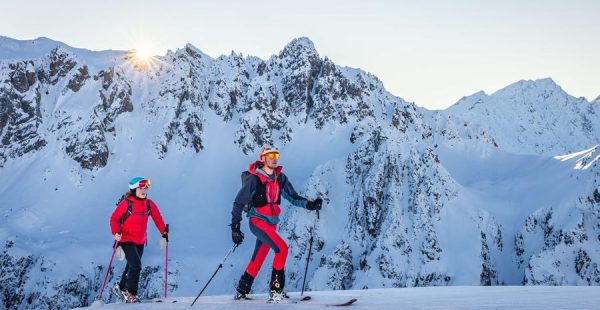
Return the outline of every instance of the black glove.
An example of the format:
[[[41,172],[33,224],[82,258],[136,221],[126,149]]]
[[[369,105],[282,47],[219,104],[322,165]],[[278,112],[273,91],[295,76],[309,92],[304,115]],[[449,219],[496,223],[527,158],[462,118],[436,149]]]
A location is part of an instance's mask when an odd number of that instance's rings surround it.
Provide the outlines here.
[[[234,243],[234,244],[238,245],[242,243],[244,238],[244,234],[241,232],[240,227],[240,223],[234,223],[236,224],[231,224],[232,235],[232,239]]]
[[[307,201],[306,208],[306,209],[311,210],[321,210],[322,206],[322,200],[321,198],[317,198],[318,199]]]

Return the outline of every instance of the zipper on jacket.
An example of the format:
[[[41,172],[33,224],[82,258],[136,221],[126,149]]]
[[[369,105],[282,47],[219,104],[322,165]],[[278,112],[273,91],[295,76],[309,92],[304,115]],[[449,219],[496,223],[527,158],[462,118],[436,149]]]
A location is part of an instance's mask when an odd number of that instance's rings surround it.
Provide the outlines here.
[[[276,215],[274,215],[273,202],[271,201],[271,197],[269,187],[269,182],[267,182],[265,187],[266,193],[267,202],[269,205],[271,211],[271,215],[272,217]]]

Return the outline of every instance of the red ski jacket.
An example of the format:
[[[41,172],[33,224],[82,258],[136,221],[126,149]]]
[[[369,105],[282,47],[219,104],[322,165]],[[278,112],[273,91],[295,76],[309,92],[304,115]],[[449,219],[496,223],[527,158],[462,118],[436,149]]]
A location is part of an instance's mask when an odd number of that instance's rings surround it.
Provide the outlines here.
[[[120,242],[131,242],[140,245],[144,244],[146,242],[148,217],[151,216],[159,232],[163,234],[165,230],[165,224],[159,210],[154,202],[148,198],[140,199],[130,196],[121,201],[117,206],[110,219],[110,225],[112,234],[114,235],[120,231],[122,235]],[[128,201],[132,201],[132,212],[122,224],[119,222],[127,215]],[[147,200],[150,204],[150,215],[147,214]]]
[[[241,214],[247,204],[252,206],[248,212],[248,217],[257,217],[270,224],[278,224],[281,211],[279,204],[282,196],[294,206],[306,208],[307,199],[299,195],[295,190],[285,174],[282,171],[282,167],[278,166],[274,171],[274,175],[270,177],[262,170],[263,162],[257,161],[250,165],[247,172],[248,176],[243,179],[242,187],[238,193],[233,204],[232,215],[232,225],[241,222]]]

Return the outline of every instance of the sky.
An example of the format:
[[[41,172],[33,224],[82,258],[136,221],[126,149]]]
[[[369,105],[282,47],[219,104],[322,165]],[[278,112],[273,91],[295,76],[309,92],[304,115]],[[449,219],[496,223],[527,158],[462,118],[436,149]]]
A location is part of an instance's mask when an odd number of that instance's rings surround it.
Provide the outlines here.
[[[463,96],[482,90],[489,94],[521,79],[553,78],[568,94],[593,100],[600,95],[600,1],[594,0],[455,0],[451,1],[317,0],[288,1],[284,0],[238,0],[198,1],[118,0],[90,1],[66,0],[0,0],[0,35],[23,40],[43,36],[77,47],[95,50],[147,48],[155,55],[164,55],[168,49],[175,50],[191,43],[213,58],[235,52],[267,59],[278,52],[294,38],[306,36],[312,40],[320,56],[332,59],[338,65],[359,68],[376,75],[391,93],[428,109],[443,109],[453,104]]]

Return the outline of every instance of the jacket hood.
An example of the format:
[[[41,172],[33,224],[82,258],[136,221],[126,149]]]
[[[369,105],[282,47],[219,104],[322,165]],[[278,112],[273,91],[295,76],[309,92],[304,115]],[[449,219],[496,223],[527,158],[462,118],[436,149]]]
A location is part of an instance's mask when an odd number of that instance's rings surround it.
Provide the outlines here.
[[[263,183],[267,181],[268,181],[268,176],[256,170],[261,167],[265,164],[261,161],[255,161],[255,162],[249,165],[248,172],[252,174],[257,176]],[[279,166],[274,169],[276,176],[280,175],[282,170],[282,166]]]

